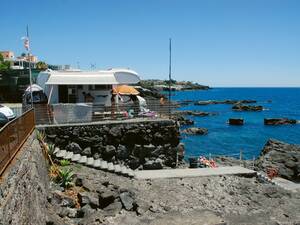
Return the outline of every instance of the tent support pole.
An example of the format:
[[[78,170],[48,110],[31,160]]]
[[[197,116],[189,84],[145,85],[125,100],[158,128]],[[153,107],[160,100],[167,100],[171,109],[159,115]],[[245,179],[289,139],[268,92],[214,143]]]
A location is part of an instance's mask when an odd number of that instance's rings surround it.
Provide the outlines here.
[[[51,85],[51,87],[48,99],[48,105],[49,105],[51,100],[53,89],[53,85]]]

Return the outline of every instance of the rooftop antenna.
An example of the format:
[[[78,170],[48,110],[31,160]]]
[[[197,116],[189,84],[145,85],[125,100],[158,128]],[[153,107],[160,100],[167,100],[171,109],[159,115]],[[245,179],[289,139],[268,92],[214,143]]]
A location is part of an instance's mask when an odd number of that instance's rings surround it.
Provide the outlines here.
[[[171,117],[171,43],[172,39],[170,37],[169,39],[169,117]]]

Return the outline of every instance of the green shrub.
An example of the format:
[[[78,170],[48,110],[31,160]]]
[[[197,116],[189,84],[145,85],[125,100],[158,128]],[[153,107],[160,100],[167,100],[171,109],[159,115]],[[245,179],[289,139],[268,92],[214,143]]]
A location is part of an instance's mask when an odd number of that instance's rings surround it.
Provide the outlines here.
[[[72,169],[63,168],[59,170],[59,183],[62,187],[67,188],[73,185],[72,181],[73,181],[74,174],[72,170]]]
[[[55,145],[53,144],[48,144],[48,149],[47,147],[48,153],[50,156],[53,156],[55,148]]]
[[[65,166],[66,166],[70,165],[70,161],[65,159],[61,159],[63,160],[60,160],[60,165],[64,167]]]
[[[46,136],[44,132],[42,131],[36,130],[36,134],[37,140],[41,141],[39,142],[44,142]]]

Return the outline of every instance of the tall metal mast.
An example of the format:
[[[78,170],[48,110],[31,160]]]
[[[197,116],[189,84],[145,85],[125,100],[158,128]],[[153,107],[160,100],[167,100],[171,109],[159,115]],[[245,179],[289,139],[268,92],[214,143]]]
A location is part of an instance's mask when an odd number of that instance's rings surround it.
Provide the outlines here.
[[[169,42],[169,116],[171,116],[171,79],[172,81],[171,76],[171,41],[172,41],[170,37]]]

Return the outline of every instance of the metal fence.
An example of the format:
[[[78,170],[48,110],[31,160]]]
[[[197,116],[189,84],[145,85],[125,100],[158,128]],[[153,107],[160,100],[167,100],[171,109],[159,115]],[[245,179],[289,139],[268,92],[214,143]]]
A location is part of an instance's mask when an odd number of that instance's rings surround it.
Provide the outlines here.
[[[170,112],[175,107],[174,105],[164,104],[160,104],[159,101],[154,101],[148,102],[147,100],[147,105],[143,106],[132,104],[118,104],[111,106],[107,106],[96,104],[88,103],[84,103],[70,104],[72,103],[61,104],[45,105],[43,104],[34,106],[35,111],[36,123],[37,125],[50,124],[60,124],[77,123],[81,123],[101,121],[119,120],[142,119],[169,118]]]
[[[0,129],[0,175],[2,175],[8,165],[22,146],[34,129],[35,125],[34,111],[35,110],[31,109],[22,114],[21,116],[16,118],[8,123]]]

